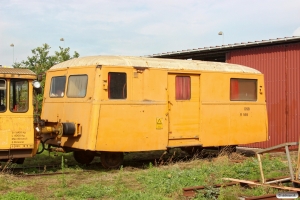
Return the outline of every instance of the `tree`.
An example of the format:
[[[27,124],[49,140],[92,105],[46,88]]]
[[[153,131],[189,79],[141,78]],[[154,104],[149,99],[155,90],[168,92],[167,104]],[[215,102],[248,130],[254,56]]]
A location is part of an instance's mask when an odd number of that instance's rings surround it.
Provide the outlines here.
[[[68,48],[59,47],[59,51],[55,51],[53,56],[49,55],[49,51],[51,48],[48,44],[44,43],[41,47],[38,47],[32,50],[31,51],[33,55],[26,58],[28,59],[19,63],[14,63],[13,66],[15,68],[27,68],[33,71],[37,74],[43,73],[47,71],[48,69],[54,65],[73,58],[77,58],[79,57],[79,53],[75,51],[73,56],[70,55],[70,50],[69,46]]]
[[[77,58],[79,57],[79,53],[75,51],[72,57],[70,54],[70,50],[69,46],[68,48],[59,47],[59,51],[55,51],[53,55],[49,55],[49,51],[51,48],[48,44],[44,43],[41,47],[38,47],[32,50],[31,51],[33,55],[32,56],[28,56],[26,60],[19,62],[14,63],[13,66],[15,68],[27,68],[31,70],[37,74],[43,74],[54,65],[70,59]],[[39,114],[41,110],[42,106],[42,94],[37,94],[36,97],[34,104],[35,106],[35,114]],[[44,84],[45,78],[44,78],[41,83],[42,91],[44,90]]]

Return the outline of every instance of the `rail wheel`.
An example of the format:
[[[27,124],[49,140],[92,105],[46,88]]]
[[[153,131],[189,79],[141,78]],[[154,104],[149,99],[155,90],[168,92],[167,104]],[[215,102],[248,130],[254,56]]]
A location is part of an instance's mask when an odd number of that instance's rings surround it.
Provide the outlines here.
[[[117,168],[122,165],[124,156],[122,152],[101,152],[100,159],[101,159],[101,163],[104,168],[112,169],[113,168]]]
[[[86,151],[74,151],[73,154],[74,158],[78,163],[83,164],[90,164],[93,160],[95,155],[94,152]]]

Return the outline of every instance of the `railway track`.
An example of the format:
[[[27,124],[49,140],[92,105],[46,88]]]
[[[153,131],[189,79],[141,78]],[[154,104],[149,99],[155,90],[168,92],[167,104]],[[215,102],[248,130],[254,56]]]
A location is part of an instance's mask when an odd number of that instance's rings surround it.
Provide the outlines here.
[[[88,165],[68,164],[64,167],[60,164],[44,165],[22,166],[15,166],[10,163],[6,163],[6,165],[0,169],[2,173],[10,174],[19,177],[27,177],[48,176],[52,176],[65,174],[84,173],[88,172],[90,173],[94,173],[100,170],[108,171],[102,167],[100,162],[94,162]],[[123,166],[132,168],[137,170],[140,169],[144,169],[148,167],[150,162],[154,166],[160,166],[178,162],[186,162],[196,158],[190,156],[184,155],[186,156],[171,156],[162,158],[162,156],[154,158],[150,158],[142,159],[138,158],[126,159],[124,161]],[[230,159],[230,162],[239,163],[244,162],[244,159]],[[215,158],[217,156],[211,156],[209,159]],[[79,166],[79,171],[74,169],[78,169]]]
[[[81,165],[71,160],[67,161],[70,163],[63,163],[64,167],[62,169],[62,164],[55,161],[58,164],[51,164],[43,163],[36,165],[26,166],[22,166],[14,164],[10,162],[4,163],[0,167],[0,172],[13,175],[22,177],[37,176],[49,176],[54,175],[67,174],[78,173],[78,168],[80,172],[95,172],[101,170],[107,171],[107,169],[103,168],[100,162],[95,160],[91,164],[85,165]],[[179,162],[185,162],[190,161],[194,159],[203,159],[211,161],[219,155],[215,154],[203,154],[196,156],[192,157],[185,153],[179,152],[168,152],[159,152],[154,154],[132,153],[125,157],[123,167],[129,170],[136,170],[148,168],[150,163],[154,166],[161,166]],[[244,156],[234,156],[229,159],[229,161],[235,163],[239,163],[243,162],[247,158]],[[143,157],[146,155],[148,157]],[[74,170],[74,172],[71,171]]]

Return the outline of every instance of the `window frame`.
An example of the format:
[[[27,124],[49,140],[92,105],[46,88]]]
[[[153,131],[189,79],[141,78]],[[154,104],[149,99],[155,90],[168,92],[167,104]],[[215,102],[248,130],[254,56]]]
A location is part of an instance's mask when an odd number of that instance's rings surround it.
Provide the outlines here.
[[[0,107],[0,112],[2,113],[6,112],[7,108],[7,81],[4,79],[0,79],[0,81],[4,81],[4,87],[1,87],[0,85],[0,90],[3,91],[4,91],[3,104],[1,104],[1,100],[2,100],[0,96],[0,106],[1,106],[5,109],[1,109]]]
[[[187,75],[176,75],[175,78],[175,100],[182,101],[186,101],[191,100],[191,81],[191,76]],[[188,78],[188,86],[187,88],[185,84],[187,83],[187,81],[183,79]]]
[[[108,99],[111,100],[123,100],[127,99],[127,93],[128,95],[127,88],[127,81],[128,81],[127,77],[127,73],[125,72],[108,72]],[[112,92],[113,86],[112,86],[111,81],[112,78],[110,74],[124,74],[125,76],[125,83],[120,83],[116,82],[113,84],[118,86],[114,86],[114,87],[118,89],[115,90],[119,90],[119,91],[115,91],[115,93],[122,91],[121,92],[123,93],[119,94],[113,94],[114,95],[119,96],[117,95],[124,97],[122,98],[114,97],[114,98],[110,96],[112,96]],[[119,85],[123,84],[121,85],[123,85],[120,91],[120,89],[120,88],[121,87],[117,88]]]
[[[88,83],[88,75],[86,74],[75,74],[68,76],[67,86],[66,95],[68,98],[85,98],[87,93]],[[69,95],[70,78],[73,77],[74,77],[78,76],[76,77],[80,76],[84,77],[85,75],[86,79],[85,92],[84,96],[74,95],[75,96]]]
[[[230,101],[244,101],[253,102],[257,101],[258,97],[258,81],[257,79],[241,78],[230,78],[230,86],[229,97]],[[246,82],[247,81],[253,81],[254,85],[255,83],[255,88],[251,88],[251,90],[254,89],[253,98],[250,98],[246,99],[240,95],[242,94],[240,91],[240,86],[242,82]],[[237,81],[235,84],[234,81]],[[245,86],[244,84],[243,86]]]
[[[29,89],[30,91],[29,84],[29,80],[25,79],[10,79],[9,88],[9,110],[14,113],[24,113],[28,112],[29,108]],[[14,106],[18,106],[20,101],[20,98],[17,104],[17,102],[14,103],[14,101],[18,101],[13,99],[18,97],[14,97],[14,95],[18,95],[13,93],[15,92],[12,91],[16,90],[12,88],[12,87],[16,88],[16,84],[15,86],[12,86],[13,82],[17,82],[19,81],[23,81],[27,83],[27,96],[25,98],[25,108],[24,110],[20,110]],[[16,105],[13,105],[14,104]]]
[[[60,76],[53,76],[51,79],[50,84],[49,97],[52,98],[62,98],[66,95],[65,94],[66,87],[67,77],[64,75]],[[65,79],[63,89],[64,90],[60,90],[63,95],[60,94],[60,96],[57,92],[57,90],[55,93],[51,93],[55,91],[52,91],[53,83],[53,79],[59,78],[60,77],[64,77]],[[58,90],[60,89],[55,89]]]

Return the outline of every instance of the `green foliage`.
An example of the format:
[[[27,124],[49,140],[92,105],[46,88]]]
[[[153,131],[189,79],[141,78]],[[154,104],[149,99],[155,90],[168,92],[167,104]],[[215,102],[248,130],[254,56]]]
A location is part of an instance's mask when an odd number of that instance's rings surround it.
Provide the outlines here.
[[[50,51],[51,47],[47,44],[46,43],[39,47],[31,50],[32,54],[32,56],[28,56],[26,60],[19,62],[15,62],[13,65],[14,68],[27,68],[31,70],[37,74],[43,74],[54,65],[73,58],[77,58],[79,57],[79,53],[75,51],[72,57],[70,54],[70,50],[69,46],[68,48],[59,47],[59,51],[54,51],[54,55],[50,55]],[[35,99],[34,100],[35,114],[39,114],[41,111],[43,94],[37,94]],[[45,78],[44,78],[41,83],[42,90],[43,92],[45,82]]]
[[[262,158],[262,162],[264,174],[266,178],[270,178],[274,177],[285,176],[289,175],[288,164],[286,161],[286,163],[282,162],[282,158],[276,157],[270,157],[270,154],[265,154]],[[286,155],[285,157],[284,155],[285,160],[287,161]]]
[[[184,187],[196,185],[200,185],[204,184],[210,173],[204,173],[209,169],[205,166],[201,166],[199,167],[185,170],[181,170],[177,167],[173,167],[168,170],[164,170],[157,168],[150,168],[146,174],[141,174],[137,176],[137,180],[147,186],[147,190],[155,191],[160,194],[168,196],[170,194],[174,192],[179,191]]]
[[[153,191],[152,193],[136,190],[135,191],[123,188],[125,189],[114,198],[117,200],[127,200],[125,199],[132,200],[159,200],[170,199],[162,196],[158,194]]]
[[[250,158],[252,159],[247,159],[245,162],[234,165],[232,170],[234,171],[236,175],[231,177],[241,179],[256,180],[260,178],[260,174],[258,162],[255,158]]]
[[[64,156],[62,156],[61,159],[61,165],[62,173],[63,173],[61,178],[62,182],[62,186],[63,188],[67,187],[66,178],[64,172],[65,171],[65,167]]]
[[[243,190],[243,195],[248,196],[260,196],[268,194],[274,194],[278,193],[278,190],[277,189],[260,186],[256,186],[258,187],[250,188],[252,189],[248,188]]]
[[[104,186],[104,185],[97,183],[99,184],[92,184],[86,185],[88,184],[83,184],[77,187],[70,188],[56,192],[55,197],[61,197],[65,198],[68,197],[74,199],[86,199],[93,198],[97,199],[102,198],[105,196],[112,196],[115,194],[116,190],[117,189],[113,186]]]
[[[27,192],[18,192],[12,191],[14,192],[9,192],[5,194],[0,196],[0,200],[37,200],[37,199],[34,195],[26,193]]]
[[[27,68],[33,71],[37,74],[43,73],[47,71],[48,69],[54,65],[59,63],[73,58],[77,58],[79,57],[79,53],[75,51],[72,57],[70,54],[70,50],[69,46],[68,48],[59,47],[59,51],[55,51],[53,55],[49,55],[49,50],[52,48],[47,44],[46,43],[41,46],[31,50],[31,51],[33,55],[27,57],[27,60],[23,61],[14,63],[13,66],[15,68]]]

